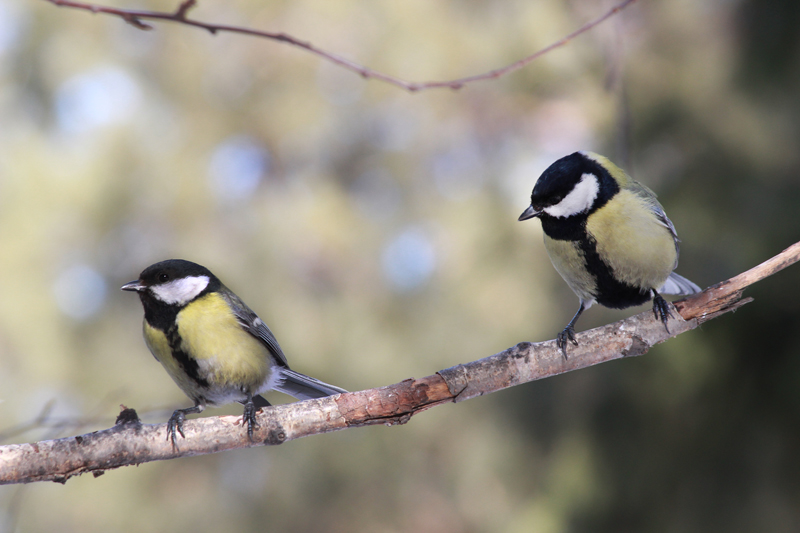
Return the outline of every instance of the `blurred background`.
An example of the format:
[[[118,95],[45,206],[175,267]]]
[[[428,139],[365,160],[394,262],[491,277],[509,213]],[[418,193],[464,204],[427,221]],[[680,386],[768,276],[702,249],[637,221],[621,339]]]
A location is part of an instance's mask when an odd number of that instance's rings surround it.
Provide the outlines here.
[[[27,442],[109,428],[122,403],[137,410],[148,423],[164,423],[173,409],[191,405],[148,352],[141,338],[142,309],[136,297],[118,289],[154,261],[178,256],[208,266],[271,326],[295,369],[351,390],[385,385],[493,354],[519,342],[553,339],[577,309],[577,299],[554,271],[543,249],[540,223],[517,223],[537,176],[553,161],[580,148],[602,152],[657,192],[683,241],[679,272],[705,287],[752,267],[800,239],[800,4],[792,0],[643,1],[515,74],[463,88],[409,93],[340,69],[296,48],[275,42],[160,23],[147,33],[113,18],[30,0],[0,0],[0,444]],[[618,361],[426,412],[402,427],[351,430],[263,448],[142,465],[70,480],[65,486],[50,483],[0,488],[0,527],[4,531],[220,531],[445,532],[800,531],[800,351],[797,340],[800,267],[794,267],[747,290],[756,302],[633,359]],[[549,44],[613,7],[613,2],[541,0],[402,1],[202,0],[192,17],[286,33],[379,70],[413,81],[456,78],[500,67]],[[586,330],[646,309],[621,312],[592,308],[578,326]],[[172,11],[178,2],[118,2],[114,5]],[[205,412],[208,416],[242,413],[239,405]]]

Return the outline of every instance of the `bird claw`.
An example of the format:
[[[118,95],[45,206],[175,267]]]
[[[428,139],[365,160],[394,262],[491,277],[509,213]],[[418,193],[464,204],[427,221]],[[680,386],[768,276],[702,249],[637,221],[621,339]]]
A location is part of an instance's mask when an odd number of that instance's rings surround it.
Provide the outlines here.
[[[167,440],[172,442],[173,446],[177,446],[176,441],[176,432],[180,434],[185,439],[185,435],[183,431],[183,423],[185,419],[185,414],[180,410],[176,410],[169,419],[167,426]]]
[[[258,427],[258,424],[256,420],[256,412],[257,410],[252,400],[244,405],[244,411],[242,419],[242,424],[247,424],[247,432],[249,440],[252,441],[254,429]]]
[[[573,326],[567,326],[563,331],[558,334],[557,339],[557,347],[561,349],[565,360],[568,358],[566,349],[567,347],[567,343],[570,342],[577,347],[578,343],[575,339],[575,334]]]
[[[662,297],[659,294],[655,294],[653,301],[653,311],[656,319],[660,319],[669,334],[668,319],[673,317],[670,307],[670,304]]]

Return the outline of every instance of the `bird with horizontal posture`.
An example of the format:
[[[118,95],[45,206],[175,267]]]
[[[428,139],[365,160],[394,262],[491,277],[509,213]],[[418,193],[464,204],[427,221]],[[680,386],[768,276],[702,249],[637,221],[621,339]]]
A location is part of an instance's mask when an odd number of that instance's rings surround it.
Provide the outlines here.
[[[519,217],[520,222],[536,217],[541,220],[546,250],[555,268],[580,300],[579,310],[557,338],[557,344],[566,359],[568,341],[577,346],[573,327],[583,312],[596,302],[609,308],[623,309],[653,300],[653,311],[666,327],[672,311],[661,294],[686,295],[700,292],[700,287],[674,272],[678,262],[679,242],[674,226],[650,189],[634,180],[607,158],[590,152],[577,152],[556,161],[541,174],[533,188],[530,205]]]
[[[244,404],[243,423],[247,423],[248,436],[252,441],[256,410],[271,404],[259,395],[273,389],[303,400],[348,392],[290,369],[285,356],[274,335],[262,320],[237,296],[206,268],[190,261],[171,259],[148,266],[137,279],[122,286],[122,290],[137,292],[144,307],[144,339],[151,352],[181,389],[194,403],[193,407],[175,410],[168,423],[167,438],[175,445],[177,432],[184,436],[183,425],[186,415],[202,412],[207,405],[216,406],[237,402]]]

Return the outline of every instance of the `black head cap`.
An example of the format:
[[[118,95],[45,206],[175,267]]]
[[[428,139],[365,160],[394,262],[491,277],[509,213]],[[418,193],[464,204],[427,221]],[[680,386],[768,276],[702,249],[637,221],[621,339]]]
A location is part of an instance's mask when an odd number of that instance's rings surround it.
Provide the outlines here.
[[[209,283],[208,288],[213,291],[219,286],[220,282],[209,270],[201,265],[188,261],[180,259],[169,259],[149,266],[141,272],[138,280],[128,283],[121,288],[124,290],[137,291],[141,292],[150,287],[167,283],[171,281],[188,277],[205,276],[209,278]]]
[[[544,171],[535,184],[531,197],[531,205],[538,210],[557,204],[572,191],[576,184],[580,181],[583,174],[587,172],[597,174],[597,163],[579,152],[575,152],[554,162]]]
[[[153,327],[166,332],[174,323],[178,312],[192,301],[206,294],[218,291],[221,286],[220,281],[205,267],[188,261],[177,259],[171,259],[153,264],[142,271],[138,280],[132,281],[122,286],[122,290],[137,292],[144,307],[146,321]],[[187,278],[197,278],[183,281]]]
[[[217,279],[208,269],[198,264],[188,261],[180,259],[170,259],[153,264],[140,273],[139,281],[143,284],[150,286],[168,282],[177,279],[193,276],[206,276],[212,280]]]

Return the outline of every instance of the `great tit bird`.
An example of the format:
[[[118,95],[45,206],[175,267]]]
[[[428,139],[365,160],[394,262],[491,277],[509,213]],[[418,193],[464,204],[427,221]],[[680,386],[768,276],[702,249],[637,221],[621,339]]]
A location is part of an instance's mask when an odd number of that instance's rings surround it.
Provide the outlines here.
[[[645,303],[652,298],[654,314],[667,326],[668,317],[672,316],[668,304],[660,294],[681,295],[695,294],[701,290],[696,284],[673,272],[677,265],[679,253],[679,241],[674,227],[650,189],[634,180],[607,158],[590,152],[576,152],[555,162],[539,177],[532,191],[531,204],[519,217],[519,221],[537,217],[541,220],[546,250],[555,268],[580,300],[579,310],[557,338],[557,344],[566,359],[568,341],[576,345],[574,326],[581,314],[595,302],[610,308],[621,309]]]
[[[144,338],[149,349],[184,393],[195,403],[193,407],[175,410],[168,423],[167,438],[176,444],[176,432],[184,436],[182,425],[187,414],[201,413],[207,405],[216,406],[237,402],[244,404],[243,422],[247,423],[248,436],[251,440],[256,423],[255,414],[258,408],[271,405],[260,394],[274,389],[299,399],[319,398],[347,391],[289,369],[285,356],[274,335],[262,320],[238,297],[205,267],[185,260],[171,259],[148,266],[137,279],[122,286],[121,290],[137,292],[144,307]]]

